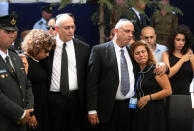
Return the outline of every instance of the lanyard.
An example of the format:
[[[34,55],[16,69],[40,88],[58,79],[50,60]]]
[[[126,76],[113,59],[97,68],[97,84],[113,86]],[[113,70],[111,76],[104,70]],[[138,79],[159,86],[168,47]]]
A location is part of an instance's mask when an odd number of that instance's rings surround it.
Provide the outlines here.
[[[139,75],[135,85],[134,92],[136,97],[136,90],[138,86],[139,81],[140,81],[142,76],[142,72],[141,71],[140,75]]]

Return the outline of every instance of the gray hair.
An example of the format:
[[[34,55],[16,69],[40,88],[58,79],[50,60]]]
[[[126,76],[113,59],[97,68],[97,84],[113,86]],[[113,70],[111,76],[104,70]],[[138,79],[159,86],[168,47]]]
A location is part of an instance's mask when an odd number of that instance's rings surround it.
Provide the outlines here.
[[[70,17],[68,13],[63,13],[65,14],[60,14],[56,16],[56,26],[60,26],[61,22],[65,20],[70,18],[73,19],[71,16]]]
[[[129,20],[125,18],[121,19],[120,19],[115,26],[115,29],[119,29],[124,25],[127,23],[131,23],[133,26],[133,23]]]

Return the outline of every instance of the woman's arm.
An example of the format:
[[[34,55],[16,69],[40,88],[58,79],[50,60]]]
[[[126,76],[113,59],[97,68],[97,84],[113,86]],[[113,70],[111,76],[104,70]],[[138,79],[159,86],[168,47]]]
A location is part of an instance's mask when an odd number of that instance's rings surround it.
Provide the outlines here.
[[[141,110],[149,101],[153,100],[157,100],[162,99],[166,97],[171,95],[172,93],[172,91],[169,79],[167,75],[165,74],[161,75],[156,75],[155,78],[158,83],[162,89],[161,91],[151,94],[145,96],[141,98],[138,102],[138,106]]]
[[[192,68],[194,74],[194,55],[192,53],[190,56],[190,60],[192,67]]]
[[[182,57],[174,66],[170,67],[169,58],[169,54],[166,52],[164,52],[162,56],[162,61],[166,63],[169,67],[169,71],[170,71],[168,75],[169,79],[170,78],[176,74],[179,70],[184,62],[187,62],[189,59],[189,53],[186,54],[182,56]]]
[[[155,78],[158,83],[162,89],[162,90],[153,94],[150,94],[153,101],[154,100],[158,100],[166,97],[171,95],[172,93],[171,85],[168,77],[165,73],[164,75],[156,75]]]

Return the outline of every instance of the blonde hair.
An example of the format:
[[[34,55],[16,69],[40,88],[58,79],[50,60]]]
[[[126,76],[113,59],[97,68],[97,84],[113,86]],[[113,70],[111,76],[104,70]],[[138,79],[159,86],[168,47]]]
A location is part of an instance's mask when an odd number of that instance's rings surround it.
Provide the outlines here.
[[[53,37],[47,32],[41,29],[34,29],[30,31],[26,36],[23,41],[21,45],[23,51],[30,55],[30,56],[34,57],[38,54],[41,49],[46,49],[52,47],[50,48],[54,48],[56,44],[56,41],[54,37]]]

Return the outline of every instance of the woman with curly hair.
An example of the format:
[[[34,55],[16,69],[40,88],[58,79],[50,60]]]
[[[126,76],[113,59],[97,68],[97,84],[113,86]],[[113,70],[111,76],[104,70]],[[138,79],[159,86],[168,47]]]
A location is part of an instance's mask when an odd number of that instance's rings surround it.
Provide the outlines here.
[[[42,65],[39,61],[46,58],[48,55],[49,57],[49,51],[53,48],[55,47],[55,40],[53,37],[43,30],[37,29],[33,29],[24,39],[22,43],[22,48],[27,56],[27,60],[29,65],[28,72],[27,76],[31,82],[34,96],[34,115],[29,123],[28,131],[32,130],[39,131],[49,131],[48,125],[49,125],[48,121],[48,117],[47,96],[47,73]],[[37,118],[37,123],[36,121]]]
[[[131,45],[130,50],[131,55],[132,57],[139,66],[139,71],[136,79],[136,83],[134,88],[135,92],[134,100],[135,99],[137,99],[137,106],[134,123],[134,131],[166,131],[166,121],[164,105],[164,98],[170,95],[171,95],[172,91],[171,90],[171,86],[168,78],[166,74],[160,75],[156,75],[153,71],[155,67],[155,59],[150,48],[149,48],[147,44],[142,41],[136,41],[135,43]]]
[[[194,56],[192,51],[190,48],[191,44],[192,36],[190,29],[186,26],[184,25],[180,25],[170,34],[167,42],[168,50],[167,52],[163,53],[162,59],[169,67],[170,72],[168,76],[169,76],[172,88],[172,93],[174,94],[185,95],[189,95],[189,86],[191,82],[193,77],[194,65]]]

